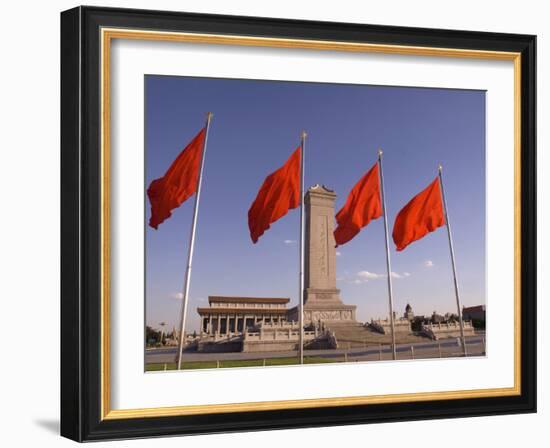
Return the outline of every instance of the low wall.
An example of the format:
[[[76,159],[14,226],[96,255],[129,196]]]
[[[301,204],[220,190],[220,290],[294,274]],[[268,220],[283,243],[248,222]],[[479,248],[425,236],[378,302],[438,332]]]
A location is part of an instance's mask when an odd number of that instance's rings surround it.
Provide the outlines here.
[[[241,352],[243,345],[242,339],[240,337],[236,338],[234,337],[232,338],[220,339],[208,338],[204,338],[197,342],[197,346],[196,350],[199,352],[210,353],[233,352]]]
[[[243,337],[242,347],[242,351],[247,353],[256,352],[291,351],[297,350],[299,346],[300,333],[296,326],[282,329],[280,327],[271,329],[265,326],[261,331],[251,332],[246,332]],[[332,348],[330,336],[328,332],[323,332],[316,330],[314,331],[304,331],[304,348],[309,349],[315,349]]]
[[[391,322],[389,319],[383,320],[371,320],[370,325],[374,330],[382,334],[391,334]],[[396,333],[404,333],[409,334],[412,330],[410,321],[406,319],[394,319],[394,328]]]
[[[198,340],[196,348],[198,352],[210,353],[225,352],[239,352],[252,353],[282,351],[293,351],[297,350],[299,346],[300,334],[297,324],[286,324],[284,325],[265,325],[260,327],[260,331],[247,331],[242,335],[226,337],[221,337],[217,335],[205,337]],[[313,331],[304,331],[304,348],[309,349],[327,349],[336,348],[337,344],[334,335],[330,331],[316,329]]]
[[[281,351],[295,351],[298,347],[298,343],[295,341],[277,341],[273,340],[269,341],[261,340],[257,340],[255,341],[243,341],[242,347],[242,351],[246,353],[266,352]]]
[[[447,323],[430,324],[423,324],[421,332],[433,340],[437,340],[447,338],[452,338],[461,337],[461,333],[460,326],[459,322],[445,322]],[[475,335],[474,328],[471,321],[463,321],[464,329],[464,336],[471,336]]]

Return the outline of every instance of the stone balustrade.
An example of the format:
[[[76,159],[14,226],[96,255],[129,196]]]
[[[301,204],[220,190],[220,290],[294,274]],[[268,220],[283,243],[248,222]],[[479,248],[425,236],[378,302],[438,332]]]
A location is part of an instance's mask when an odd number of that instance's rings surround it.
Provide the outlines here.
[[[434,340],[438,340],[443,338],[460,337],[461,335],[460,326],[459,322],[454,321],[452,322],[433,323],[423,324],[422,327],[422,332],[427,336]],[[471,321],[463,321],[464,336],[473,336],[475,333],[474,328]]]
[[[268,322],[261,322],[256,325],[256,328],[261,329],[267,330],[276,329],[296,329],[296,331],[299,327],[299,323],[298,322],[290,321],[285,321],[283,322],[274,323]]]
[[[248,331],[244,334],[243,341],[263,341],[267,340],[284,341],[298,341],[300,335],[299,330],[287,329],[282,329],[278,328],[271,331],[258,331],[252,332]],[[304,341],[313,340],[316,336],[316,331],[304,331]]]
[[[371,320],[369,325],[376,331],[382,334],[391,334],[391,323],[390,319],[379,319],[375,320]],[[396,333],[409,333],[412,331],[409,319],[399,318],[394,320],[394,328]]]
[[[293,351],[298,349],[300,340],[300,333],[298,325],[287,325],[286,328],[277,325],[272,328],[265,327],[257,331],[248,331],[243,334],[242,345],[242,352],[248,352],[277,351]],[[304,331],[303,341],[305,346],[312,343],[318,344],[320,340],[326,340],[326,344],[330,344],[329,332],[321,332],[317,330],[313,331]]]

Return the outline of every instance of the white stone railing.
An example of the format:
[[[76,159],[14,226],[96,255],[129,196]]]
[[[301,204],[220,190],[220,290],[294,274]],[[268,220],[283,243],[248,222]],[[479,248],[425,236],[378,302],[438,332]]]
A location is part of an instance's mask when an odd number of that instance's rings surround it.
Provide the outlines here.
[[[451,322],[433,323],[424,324],[423,327],[426,327],[430,329],[441,330],[451,330],[460,329],[460,323],[456,321]],[[472,322],[470,321],[463,321],[464,328],[468,328],[472,327]]]
[[[391,329],[391,321],[388,319],[378,319],[376,320],[371,320],[369,325],[379,332],[385,334],[387,330]],[[394,320],[394,325],[399,332],[399,327],[403,327],[410,331],[410,320],[402,318],[398,318]]]
[[[203,333],[200,338],[197,338],[197,340],[215,342],[237,340],[241,337],[240,333],[219,334],[219,333],[210,334]]]
[[[261,329],[262,328],[266,330],[271,329],[297,329],[299,328],[299,324],[298,322],[288,321],[290,322],[284,321],[286,322],[280,322],[276,323],[270,322],[259,322],[256,326],[256,327]]]
[[[456,322],[430,323],[422,325],[422,332],[426,335],[432,339],[437,340],[443,335],[447,334],[451,334],[460,331],[460,323],[455,321]],[[464,331],[472,334],[474,330],[473,326],[471,321],[463,321]]]
[[[299,340],[300,334],[298,330],[294,330],[291,328],[285,329],[278,329],[266,331],[253,331],[255,332],[248,331],[244,333],[244,341],[288,341]],[[309,341],[315,339],[317,333],[313,331],[304,331],[304,341]]]

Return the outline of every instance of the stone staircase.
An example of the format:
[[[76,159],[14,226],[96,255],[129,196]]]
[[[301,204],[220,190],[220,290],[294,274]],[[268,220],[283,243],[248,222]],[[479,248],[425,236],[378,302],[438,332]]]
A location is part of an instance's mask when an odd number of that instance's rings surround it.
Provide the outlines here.
[[[326,323],[329,330],[335,333],[338,348],[356,348],[360,347],[391,343],[391,334],[382,334],[359,322],[339,323]],[[396,333],[396,343],[399,344],[419,342],[424,342],[429,340],[425,337],[412,334],[402,334]]]

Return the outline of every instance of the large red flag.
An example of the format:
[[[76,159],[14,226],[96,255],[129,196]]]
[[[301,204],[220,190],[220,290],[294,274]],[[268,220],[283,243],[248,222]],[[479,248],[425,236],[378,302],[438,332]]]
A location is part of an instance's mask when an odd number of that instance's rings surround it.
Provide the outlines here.
[[[344,244],[356,236],[362,228],[368,225],[372,219],[376,219],[382,216],[382,211],[378,162],[358,181],[350,193],[343,208],[337,213],[336,218],[338,225],[334,232],[334,236],[337,246]]]
[[[151,207],[151,214],[149,225],[157,230],[159,225],[172,215],[171,211],[179,206],[186,200],[196,192],[202,157],[206,132],[206,128],[203,128],[175,159],[163,177],[157,179],[152,181],[147,191]]]
[[[439,179],[437,178],[425,189],[414,197],[398,214],[395,221],[393,232],[393,239],[396,245],[396,248],[399,252],[413,242],[420,239],[429,233],[444,225],[445,221]]]
[[[298,147],[289,158],[284,165],[268,176],[264,181],[255,199],[248,212],[248,223],[252,242],[256,243],[261,235],[269,228],[271,224],[287,214],[290,209],[297,208],[300,204],[300,177],[301,147]]]

